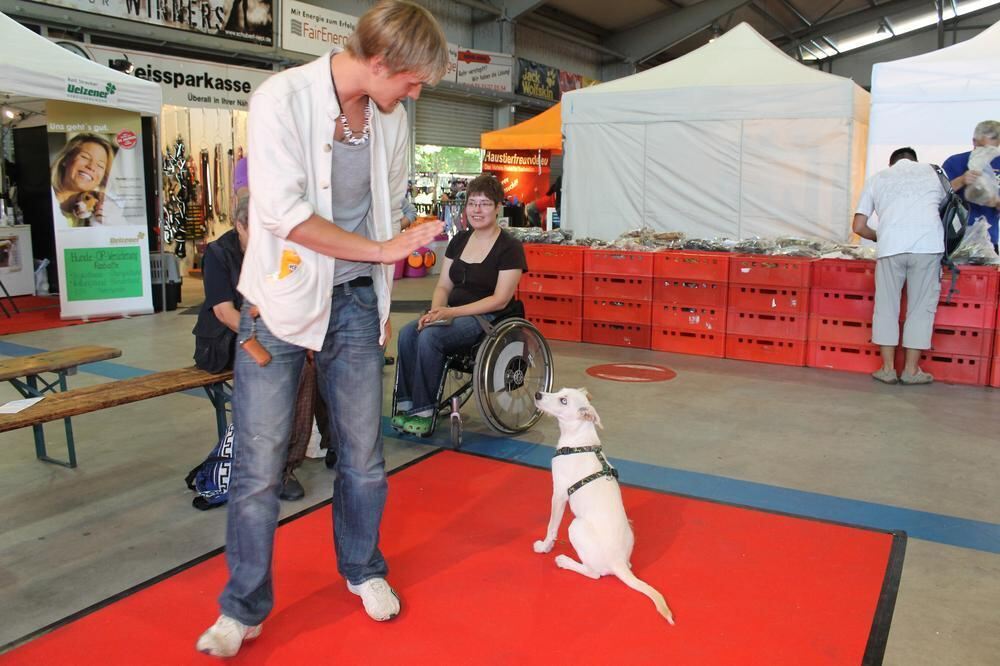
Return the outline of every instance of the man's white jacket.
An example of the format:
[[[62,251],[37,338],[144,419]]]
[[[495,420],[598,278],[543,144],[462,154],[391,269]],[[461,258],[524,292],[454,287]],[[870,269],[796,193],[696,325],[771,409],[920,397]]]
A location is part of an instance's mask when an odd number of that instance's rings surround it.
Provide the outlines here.
[[[329,220],[332,216],[331,177],[333,140],[336,120],[340,113],[333,87],[330,65],[332,51],[312,62],[277,74],[265,81],[251,96],[248,126],[249,238],[238,289],[250,303],[256,304],[269,330],[280,339],[309,349],[320,350],[326,334],[331,310],[335,260],[286,239],[291,230],[314,214]],[[400,104],[390,113],[381,113],[371,101],[371,176],[372,206],[367,220],[368,238],[384,242],[398,232],[402,201],[406,190],[408,130],[405,110]],[[393,266],[374,265],[372,275],[378,299],[382,341],[389,314]],[[284,277],[278,277],[284,249],[291,249],[302,259],[297,269]]]

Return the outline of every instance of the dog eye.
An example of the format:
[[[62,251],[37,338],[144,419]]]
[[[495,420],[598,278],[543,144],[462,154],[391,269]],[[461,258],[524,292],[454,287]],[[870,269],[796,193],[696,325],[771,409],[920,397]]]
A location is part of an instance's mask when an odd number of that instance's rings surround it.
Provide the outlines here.
[[[568,400],[564,397],[563,397],[561,398],[560,399],[560,403],[564,405],[568,404]]]

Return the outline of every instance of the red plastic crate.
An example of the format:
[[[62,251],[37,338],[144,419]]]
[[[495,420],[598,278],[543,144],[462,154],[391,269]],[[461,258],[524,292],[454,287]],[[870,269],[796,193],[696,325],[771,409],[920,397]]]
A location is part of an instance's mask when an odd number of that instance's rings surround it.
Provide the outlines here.
[[[969,266],[959,266],[959,276],[956,282],[957,293],[952,298],[969,301],[994,302],[998,301],[998,285],[1000,285],[1000,271],[994,266]],[[951,287],[951,271],[946,269],[942,273],[941,288],[941,296],[942,300],[946,298]]]
[[[774,286],[786,286],[809,287],[811,283],[811,267],[815,260],[811,258],[755,255],[733,255],[730,260],[730,275],[729,279],[731,283]]]
[[[809,318],[809,327],[808,340],[849,345],[871,345],[872,325],[871,321],[850,320],[813,314]]]
[[[813,288],[811,292],[809,314],[818,315],[860,321],[871,321],[874,307],[874,294],[862,291],[836,290],[824,288]]]
[[[583,274],[583,258],[586,248],[582,246],[573,246],[550,244],[526,243],[524,248],[528,266],[531,271],[545,273],[551,272],[558,273]]]
[[[725,354],[725,334],[721,332],[682,330],[654,327],[652,331],[651,348],[658,351],[723,358]]]
[[[583,295],[588,296],[595,296],[613,298],[623,298],[635,300],[651,300],[653,277],[609,275],[588,275],[583,276]]]
[[[731,309],[746,311],[807,315],[809,311],[809,289],[797,287],[783,287],[730,284],[728,291],[728,299],[727,306]]]
[[[935,326],[946,326],[987,329],[996,328],[997,306],[996,302],[982,302],[953,299],[950,303],[939,302],[934,322]],[[900,312],[905,312],[905,307]]]
[[[642,324],[649,325],[651,320],[651,302],[643,300],[621,299],[594,297],[583,297],[583,318],[587,320]]]
[[[729,278],[729,263],[730,255],[725,253],[707,252],[663,251],[655,254],[653,276],[658,277],[691,280],[702,280],[716,282],[727,282]]]
[[[873,293],[875,288],[875,260],[829,259],[822,259],[815,262],[812,267],[812,287],[819,287],[838,290],[863,291]]]
[[[995,357],[991,359],[991,366],[989,382],[989,386],[997,388],[1000,388],[1000,358]]]
[[[990,358],[952,354],[935,351],[922,352],[918,367],[932,375],[936,381],[948,383],[964,384],[986,386],[990,378]]]
[[[557,318],[553,317],[530,315],[526,317],[542,334],[547,340],[557,340],[573,342],[580,342],[582,331],[582,320],[578,318]]]
[[[582,315],[582,296],[553,295],[530,293],[520,293],[519,298],[523,303],[527,314],[560,319],[580,319]]]
[[[819,341],[809,341],[807,345],[807,356],[806,363],[807,367],[830,369],[854,372],[871,373],[879,369],[882,363],[879,347],[872,345],[853,345]]]
[[[806,340],[808,332],[808,319],[806,315],[801,315],[778,313],[745,312],[730,308],[727,315],[726,326],[726,332],[730,334],[740,334],[746,336],[760,336],[785,339]]]
[[[700,331],[709,331],[724,334],[726,329],[726,313],[724,308],[717,308],[709,306],[687,305],[653,302],[652,307],[651,326],[675,330]]]
[[[641,276],[652,277],[655,253],[638,251],[628,251],[613,249],[591,249],[586,250],[584,257],[584,274]]]
[[[646,325],[606,322],[583,320],[582,341],[588,343],[650,349],[651,327]]]
[[[806,342],[802,340],[796,340],[743,335],[726,333],[725,357],[731,359],[796,366],[805,366]]]
[[[556,273],[537,273],[530,271],[523,273],[518,286],[519,294],[541,293],[551,295],[560,295],[581,296],[583,291],[583,277],[580,275]]]
[[[994,331],[990,329],[982,329],[944,326],[935,325],[932,332],[931,348],[935,353],[939,352],[969,356],[986,357],[991,356],[993,345]]]
[[[671,278],[654,278],[652,296],[653,302],[716,307],[724,309],[727,305],[728,295],[727,283],[723,282],[714,282],[694,281]]]

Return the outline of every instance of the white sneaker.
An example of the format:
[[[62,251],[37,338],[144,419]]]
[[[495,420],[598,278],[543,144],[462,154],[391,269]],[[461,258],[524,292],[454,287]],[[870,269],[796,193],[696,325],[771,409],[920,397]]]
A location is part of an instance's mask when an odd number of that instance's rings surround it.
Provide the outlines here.
[[[384,578],[372,578],[356,586],[348,582],[347,586],[350,592],[361,597],[367,614],[376,621],[386,621],[396,616],[400,611],[400,601],[397,595]]]
[[[197,650],[209,655],[219,657],[230,657],[237,654],[244,640],[252,640],[261,634],[261,625],[248,626],[228,616],[220,615],[216,622],[204,632],[198,640],[196,646]]]

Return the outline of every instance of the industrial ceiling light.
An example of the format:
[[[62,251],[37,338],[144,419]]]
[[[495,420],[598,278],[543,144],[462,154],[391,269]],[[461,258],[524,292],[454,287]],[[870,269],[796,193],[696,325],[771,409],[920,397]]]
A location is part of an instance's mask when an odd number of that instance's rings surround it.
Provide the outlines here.
[[[135,68],[133,64],[123,52],[123,59],[114,59],[109,61],[109,67],[117,71],[127,74],[132,74]]]

